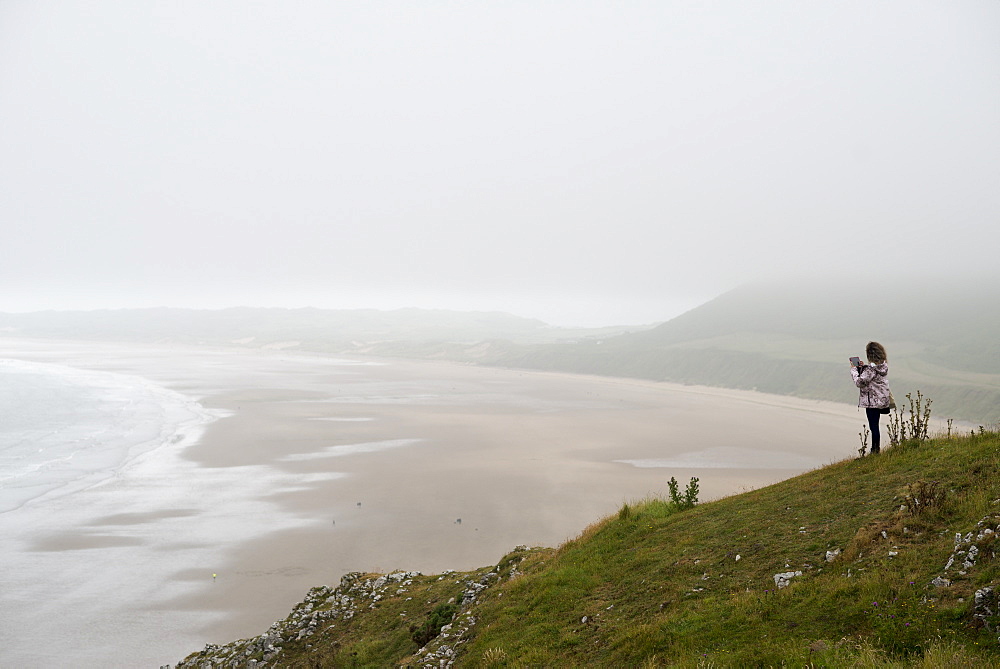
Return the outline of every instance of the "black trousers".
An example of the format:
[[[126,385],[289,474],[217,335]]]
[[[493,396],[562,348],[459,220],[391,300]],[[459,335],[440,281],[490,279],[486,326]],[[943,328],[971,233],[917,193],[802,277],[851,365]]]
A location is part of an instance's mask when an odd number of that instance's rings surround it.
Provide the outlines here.
[[[866,408],[866,413],[872,437],[872,442],[871,453],[880,453],[880,433],[879,422],[882,410],[874,408]]]

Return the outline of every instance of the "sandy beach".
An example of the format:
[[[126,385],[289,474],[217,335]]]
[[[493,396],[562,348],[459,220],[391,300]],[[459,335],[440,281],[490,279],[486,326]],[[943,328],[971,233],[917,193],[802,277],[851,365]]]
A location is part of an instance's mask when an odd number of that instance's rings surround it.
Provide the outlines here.
[[[557,545],[629,501],[666,493],[666,480],[699,477],[702,501],[759,487],[856,454],[863,417],[855,407],[753,393],[632,380],[473,367],[448,363],[332,358],[282,351],[0,340],[0,356],[139,376],[197,400],[215,419],[123,463],[98,484],[72,494],[42,499],[0,517],[5,536],[0,614],[5,640],[0,650],[0,666],[158,666],[175,662],[205,645],[258,634],[289,611],[312,585],[336,584],[347,571],[417,570],[428,573],[493,564],[516,545]]]

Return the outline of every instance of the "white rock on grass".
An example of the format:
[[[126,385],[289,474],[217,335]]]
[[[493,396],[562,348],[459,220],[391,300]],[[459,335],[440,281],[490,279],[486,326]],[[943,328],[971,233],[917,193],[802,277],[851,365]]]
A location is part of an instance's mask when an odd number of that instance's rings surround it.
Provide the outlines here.
[[[773,577],[776,587],[780,589],[788,586],[791,578],[797,577],[802,575],[802,571],[790,571],[776,574]]]

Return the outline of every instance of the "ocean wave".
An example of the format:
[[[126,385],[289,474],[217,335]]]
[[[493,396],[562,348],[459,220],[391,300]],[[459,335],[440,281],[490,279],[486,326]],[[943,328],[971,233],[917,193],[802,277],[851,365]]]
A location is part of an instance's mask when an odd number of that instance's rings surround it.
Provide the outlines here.
[[[12,359],[0,359],[0,514],[41,498],[66,494],[91,486],[112,476],[116,470],[138,455],[163,446],[181,447],[196,440],[207,424],[223,414],[208,410],[190,398],[138,376]]]

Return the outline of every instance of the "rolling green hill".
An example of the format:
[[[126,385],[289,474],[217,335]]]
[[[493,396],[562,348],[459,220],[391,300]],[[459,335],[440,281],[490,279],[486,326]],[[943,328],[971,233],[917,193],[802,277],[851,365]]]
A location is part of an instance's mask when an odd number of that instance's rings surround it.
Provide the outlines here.
[[[570,343],[498,346],[480,358],[486,364],[620,376],[744,389],[853,403],[858,396],[848,376],[847,358],[853,355],[863,356],[866,342],[873,339],[882,342],[889,352],[890,383],[898,399],[918,389],[935,399],[937,415],[975,422],[1000,421],[1000,287],[987,282],[938,282],[906,290],[883,289],[876,299],[865,285],[748,283],[652,329],[602,338],[593,337]]]
[[[665,498],[632,502],[558,548],[517,548],[493,567],[428,576],[410,572],[346,575],[338,588],[315,587],[293,613],[259,636],[192,654],[179,667],[377,667],[396,666],[519,667],[532,666],[741,667],[745,666],[958,667],[995,666],[1000,660],[1000,563],[996,558],[1000,511],[1000,434],[981,430],[971,436],[908,442],[873,456],[836,463],[771,486],[681,510]]]

